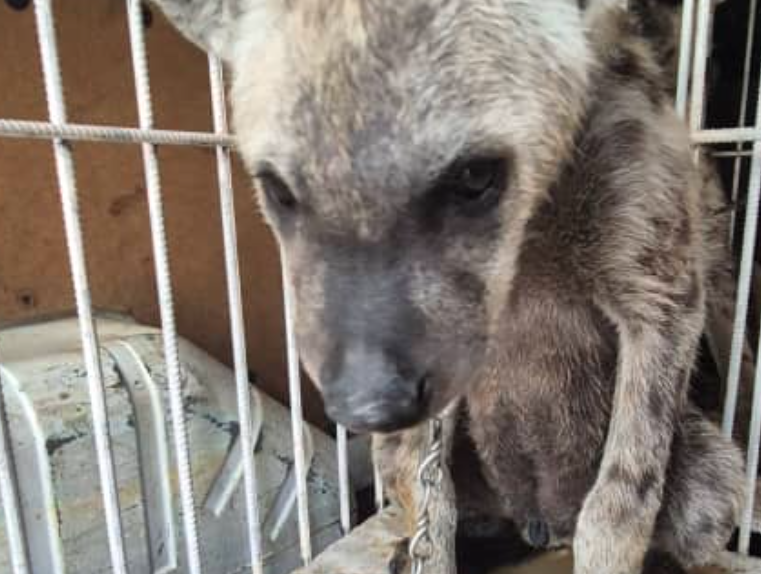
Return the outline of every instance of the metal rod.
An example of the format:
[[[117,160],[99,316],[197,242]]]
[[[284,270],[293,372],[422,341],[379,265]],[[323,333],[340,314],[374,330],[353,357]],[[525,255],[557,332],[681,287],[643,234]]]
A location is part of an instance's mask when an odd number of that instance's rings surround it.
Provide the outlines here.
[[[705,145],[725,143],[732,143],[753,142],[761,140],[761,131],[757,128],[739,128],[707,129],[709,130],[693,130],[692,135],[692,142],[697,145]]]
[[[287,262],[285,252],[281,249],[281,260],[285,315],[290,403],[297,491],[299,534],[301,554],[304,563],[309,564],[312,559],[312,550],[307,485],[304,440],[304,428],[299,358],[294,329],[293,302],[292,287],[288,272]]]
[[[692,83],[690,94],[689,124],[692,130],[698,130],[703,127],[705,104],[706,74],[711,40],[711,22],[712,0],[698,0],[697,29],[696,35],[695,58],[693,62]]]
[[[743,69],[743,77],[740,109],[737,123],[738,127],[744,127],[747,120],[747,114],[750,95],[750,81],[755,34],[755,30],[758,2],[758,0],[750,0],[748,25],[747,29],[746,42],[745,57]],[[739,156],[734,160],[733,173],[733,179],[731,193],[731,201],[735,205],[739,192],[742,160]],[[730,245],[733,244],[736,222],[736,212],[733,210],[730,216]],[[743,148],[742,143],[738,143],[736,149],[739,153]]]
[[[725,406],[723,430],[726,436],[731,437],[736,414],[743,347],[745,342],[746,320],[751,287],[761,191],[761,142],[754,142],[748,194],[748,202],[743,243],[736,315],[733,336]],[[759,445],[761,441],[761,369],[756,369],[753,404],[746,471],[746,504],[743,510],[740,532],[739,549],[742,554],[749,554],[755,497],[755,489],[758,472],[759,458]],[[761,128],[761,90],[757,96],[755,124],[756,129]],[[761,352],[761,341],[758,350]]]
[[[6,536],[9,542],[11,563],[14,574],[28,574],[30,570],[28,555],[28,549],[20,507],[20,502],[10,432],[5,404],[4,388],[2,378],[2,373],[0,373],[0,499],[4,513]]]
[[[752,156],[752,150],[746,150],[740,149],[742,150],[720,151],[713,151],[709,153],[716,158],[740,158],[738,159],[748,158]]]
[[[95,446],[103,498],[107,534],[112,568],[115,574],[127,574],[117,485],[110,440],[107,408],[97,334],[93,316],[82,230],[79,212],[75,170],[72,151],[68,143],[56,138],[53,146],[63,212],[65,232],[73,283],[89,392],[91,403]],[[40,46],[44,83],[50,122],[58,124],[66,124],[66,114],[52,9],[50,0],[35,0],[34,4],[38,38]]]
[[[374,491],[376,508],[379,512],[385,508],[385,491],[383,479],[380,467],[378,466],[377,461],[373,458],[373,469]]]
[[[202,569],[192,472],[182,392],[183,382],[179,356],[168,248],[165,230],[159,166],[155,145],[143,142],[142,148],[157,285],[165,356],[169,398],[178,469],[179,489],[187,557],[187,569],[190,574],[201,574]],[[153,115],[147,57],[145,49],[142,15],[142,6],[140,0],[127,0],[129,32],[140,129],[153,129]]]
[[[733,330],[731,353],[727,378],[727,384],[722,427],[725,436],[732,438],[737,407],[743,348],[745,343],[747,316],[753,274],[754,256],[758,224],[759,204],[761,197],[761,141],[754,142],[743,237],[737,298]],[[755,125],[757,129],[761,128],[761,90],[757,96]]]
[[[351,513],[350,486],[348,451],[348,433],[345,427],[337,425],[337,447],[338,461],[339,481],[340,503],[340,515],[342,530],[344,535],[349,534],[352,528]]]
[[[8,119],[0,119],[0,137],[30,139],[28,138],[48,140],[63,139],[69,141],[82,141],[126,144],[149,143],[159,145],[214,147],[220,145],[234,148],[235,142],[232,136],[223,134],[219,135],[200,132],[129,128],[123,127],[65,123],[57,124],[46,122]]]
[[[741,554],[749,555],[751,536],[753,525],[755,499],[759,465],[759,447],[761,443],[761,369],[757,369],[755,375],[751,425],[750,429],[746,471],[745,494],[746,498],[743,510],[740,528],[739,549]],[[758,352],[761,353],[761,340],[758,347]]]
[[[263,574],[262,539],[254,449],[251,394],[249,386],[245,328],[243,310],[234,199],[232,181],[230,149],[219,145],[216,150],[225,258],[235,376],[242,451],[245,502],[248,524],[248,536],[252,574]],[[221,136],[228,133],[223,70],[217,58],[209,57],[209,69],[215,132]]]
[[[236,144],[234,136],[227,134],[216,134],[201,132],[153,129],[146,129],[69,123],[65,122],[47,122],[9,119],[0,119],[0,137],[27,139],[30,138],[48,140],[63,139],[69,141],[79,141],[126,144],[148,143],[158,145],[209,147],[223,146],[234,148]],[[751,142],[761,139],[761,131],[751,128],[732,128],[697,130],[693,131],[692,138],[694,144],[710,144]]]
[[[681,118],[685,119],[687,112],[687,104],[689,92],[690,71],[692,62],[692,46],[694,27],[695,0],[684,0],[682,15],[680,42],[680,55],[678,71],[678,78],[676,102],[676,108],[678,113]]]

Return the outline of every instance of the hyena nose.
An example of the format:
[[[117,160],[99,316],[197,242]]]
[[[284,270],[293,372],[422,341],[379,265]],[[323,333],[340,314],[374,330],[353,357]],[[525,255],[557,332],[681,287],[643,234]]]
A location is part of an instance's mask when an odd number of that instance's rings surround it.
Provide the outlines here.
[[[325,400],[327,413],[330,418],[354,432],[375,432],[386,433],[401,430],[414,425],[425,417],[427,377],[423,377],[416,381],[408,381],[398,378],[387,382],[384,389],[372,392],[326,393]]]
[[[324,385],[324,396],[326,412],[330,418],[355,432],[392,432],[413,426],[424,418],[429,394],[429,377],[425,376],[406,377],[401,375],[396,365],[385,357],[373,354],[362,353],[344,361],[344,367],[336,378]]]

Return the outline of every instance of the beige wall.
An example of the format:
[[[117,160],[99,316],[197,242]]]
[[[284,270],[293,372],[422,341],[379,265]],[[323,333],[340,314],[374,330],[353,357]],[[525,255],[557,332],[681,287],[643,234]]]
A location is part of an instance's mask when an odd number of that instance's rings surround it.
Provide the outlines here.
[[[50,143],[0,139],[0,322],[18,321],[72,310],[73,302]],[[94,303],[99,308],[129,312],[142,323],[157,324],[158,318],[144,184],[139,149],[132,145],[76,144],[75,154]],[[165,147],[160,150],[168,234],[172,258],[177,317],[180,333],[229,365],[230,352],[214,150]],[[64,79],[70,119],[77,122],[135,126],[136,114],[123,1],[113,0],[70,0],[55,2]],[[273,239],[257,213],[247,177],[236,162],[235,185],[250,367],[260,376],[263,388],[281,400],[286,394],[283,326],[278,260]],[[209,130],[211,125],[206,56],[178,36],[156,12],[147,34],[157,126],[170,129]],[[45,119],[45,108],[32,10],[16,12],[0,1],[0,118]],[[320,409],[315,393],[309,391],[306,402],[311,415],[318,418]]]

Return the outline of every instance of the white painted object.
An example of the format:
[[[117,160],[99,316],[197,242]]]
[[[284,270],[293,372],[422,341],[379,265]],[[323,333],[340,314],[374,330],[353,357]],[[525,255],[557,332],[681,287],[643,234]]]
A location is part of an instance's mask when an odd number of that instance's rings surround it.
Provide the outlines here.
[[[68,319],[0,330],[0,370],[20,497],[20,509],[32,572],[51,573],[99,574],[110,571],[111,563],[94,449],[89,398],[76,319]],[[106,399],[121,513],[128,572],[144,574],[187,572],[177,489],[176,463],[166,396],[167,388],[160,331],[118,317],[102,317],[97,320]],[[229,574],[250,571],[250,560],[234,374],[186,341],[179,341],[185,406],[204,572]],[[286,574],[301,565],[295,494],[295,470],[288,409],[254,390],[252,394],[252,434],[256,446],[258,500],[263,512],[264,571],[268,574]],[[334,441],[314,428],[305,427],[304,440],[307,452],[307,486],[312,502],[310,506],[311,540],[319,551],[342,536],[338,475]],[[0,574],[12,573],[9,553],[0,552]],[[7,548],[5,524],[0,515],[0,548]]]

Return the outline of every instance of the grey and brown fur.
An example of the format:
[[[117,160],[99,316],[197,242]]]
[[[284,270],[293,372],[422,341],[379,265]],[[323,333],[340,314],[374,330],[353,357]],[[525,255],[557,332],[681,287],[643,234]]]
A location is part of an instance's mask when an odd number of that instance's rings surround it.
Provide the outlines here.
[[[707,290],[705,334],[714,360],[718,368],[721,380],[726,381],[728,375],[735,313],[736,287],[734,263],[729,244],[730,207],[721,186],[716,168],[710,156],[702,156],[699,162],[699,168],[703,179],[702,192],[707,211],[713,215],[705,219],[704,239],[706,247],[708,274],[706,278]],[[664,89],[673,98],[676,94],[676,81],[679,64],[679,44],[682,25],[682,2],[678,0],[639,0],[631,3],[630,9],[636,14],[635,25],[640,35],[647,40],[652,48],[656,61],[663,71],[661,75]],[[740,445],[746,447],[751,418],[753,383],[755,364],[750,346],[746,340],[742,350],[737,407],[733,434]],[[719,410],[709,413],[717,422],[723,413]],[[721,398],[725,398],[726,388],[721,388]],[[717,6],[724,0],[714,0],[713,4]],[[616,0],[597,0],[603,2]]]
[[[576,574],[637,574],[654,551],[669,554],[685,568],[710,561],[726,542],[738,514],[742,463],[738,452],[688,400],[687,389],[705,319],[716,257],[709,231],[723,228],[721,202],[695,167],[687,133],[672,109],[662,66],[632,17],[617,9],[590,14],[575,0],[207,0],[160,1],[195,40],[226,57],[233,73],[232,101],[240,151],[261,188],[260,203],[278,238],[294,288],[298,340],[305,367],[321,388],[329,414],[354,429],[390,432],[414,425],[461,399],[495,510],[523,528],[538,521],[545,525],[552,544],[574,545]],[[450,184],[474,158],[488,158],[500,187],[483,202],[465,201]]]

